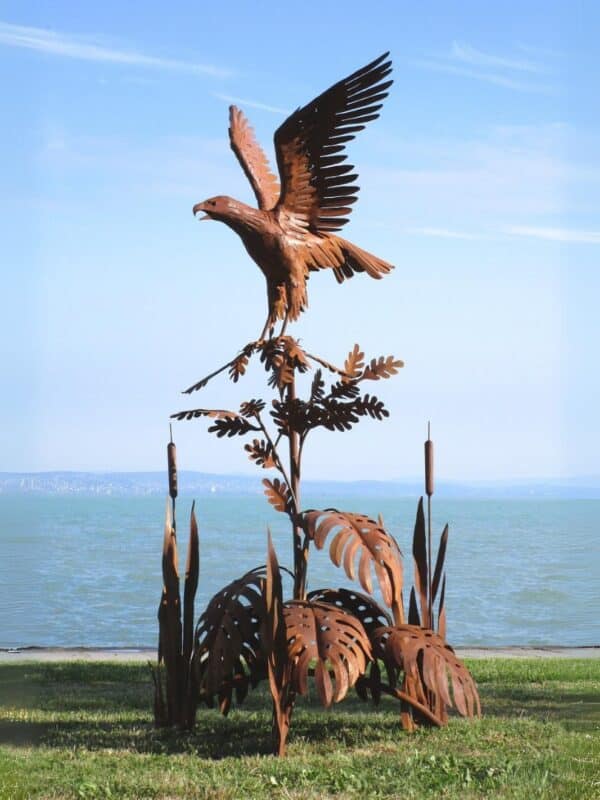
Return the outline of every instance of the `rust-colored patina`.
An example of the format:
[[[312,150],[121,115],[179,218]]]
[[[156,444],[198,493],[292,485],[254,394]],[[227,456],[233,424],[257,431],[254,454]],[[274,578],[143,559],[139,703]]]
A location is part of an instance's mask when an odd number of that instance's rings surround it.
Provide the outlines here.
[[[199,575],[199,540],[197,523],[193,504],[190,517],[190,529],[184,583],[183,616],[182,610],[175,521],[171,504],[167,500],[163,545],[162,563],[163,589],[158,611],[159,630],[158,659],[157,667],[150,665],[155,688],[154,707],[155,724],[159,727],[175,725],[184,729],[194,727],[197,691],[195,677],[191,670],[192,653],[193,649],[194,604]],[[174,501],[172,487],[177,484],[174,446],[171,441],[168,451],[171,500]],[[165,687],[160,673],[163,667],[165,678]]]
[[[254,137],[253,131],[243,113],[233,105],[230,109],[229,133],[231,146],[256,196],[258,209],[226,196],[217,196],[194,205],[193,214],[203,212],[205,220],[218,220],[226,224],[239,235],[248,253],[266,276],[269,315],[261,337],[280,319],[293,321],[308,307],[307,282],[310,272],[330,268],[340,283],[360,271],[378,279],[389,272],[393,266],[335,234],[348,220],[359,190],[353,165],[346,163],[345,145],[370,121],[376,119],[393,80],[385,80],[391,72],[391,63],[386,52],[374,61],[337,83],[289,116],[273,135],[280,181],[270,171],[267,158]]]
[[[450,707],[466,717],[480,714],[478,692],[468,671],[445,640],[444,564],[449,528],[444,527],[433,571],[430,529],[428,534],[422,497],[418,505],[413,538],[414,582],[405,611],[402,552],[381,518],[331,508],[302,510],[300,492],[303,452],[311,431],[347,432],[364,419],[384,420],[390,415],[381,399],[363,390],[364,383],[389,379],[403,367],[403,362],[389,355],[368,359],[356,344],[339,367],[308,351],[290,335],[249,343],[234,358],[189,388],[188,394],[202,388],[225,369],[234,383],[242,378],[251,359],[256,358],[264,365],[274,397],[270,403],[260,397],[245,401],[236,409],[191,408],[172,415],[177,420],[208,418],[210,431],[220,438],[242,437],[248,457],[258,467],[276,474],[263,480],[267,502],[289,518],[293,544],[293,599],[283,602],[281,572],[269,538],[267,566],[252,570],[217,593],[201,617],[196,629],[192,666],[200,700],[227,713],[234,699],[240,703],[254,685],[267,678],[273,698],[273,753],[284,755],[296,695],[306,693],[309,676],[314,677],[318,697],[327,706],[342,699],[353,685],[360,696],[378,702],[383,693],[400,701],[400,721],[407,731],[421,725],[444,726]],[[306,594],[310,543],[320,550],[328,546],[330,558],[350,579],[357,580],[367,595],[343,589],[319,589]],[[433,492],[431,441],[427,440],[426,483],[429,501]],[[300,394],[297,377],[313,371],[305,396]],[[372,596],[376,588],[389,612]]]
[[[431,539],[431,500],[433,493],[433,445],[429,437],[424,448],[428,520],[420,498],[413,536],[414,582],[405,605],[402,551],[382,520],[335,508],[303,509],[301,495],[302,457],[312,431],[347,432],[364,419],[385,421],[390,414],[383,401],[365,388],[397,374],[404,364],[392,355],[367,358],[357,343],[339,366],[308,350],[295,338],[272,330],[277,319],[294,320],[306,305],[306,280],[311,269],[331,267],[340,281],[360,270],[379,278],[391,267],[335,236],[358,190],[343,163],[343,146],[364,123],[375,117],[389,86],[390,63],[384,55],[291,115],[275,135],[281,190],[240,111],[231,109],[231,143],[254,189],[260,209],[251,209],[227,198],[217,198],[194,207],[231,225],[268,278],[269,316],[262,337],[243,346],[232,359],[186,389],[188,395],[202,389],[223,372],[235,383],[243,379],[252,359],[264,367],[272,397],[246,399],[237,409],[194,407],[172,414],[175,420],[209,419],[208,431],[220,438],[242,438],[247,455],[257,467],[272,474],[263,480],[267,501],[289,520],[293,551],[292,598],[283,600],[284,569],[279,564],[269,533],[266,563],[251,570],[216,593],[200,617],[192,638],[190,617],[197,580],[197,536],[192,538],[182,626],[174,523],[169,505],[163,559],[164,588],[161,604],[159,657],[166,665],[166,700],[156,671],[156,712],[159,723],[192,725],[198,701],[226,713],[262,680],[268,681],[273,703],[273,753],[284,756],[296,695],[306,693],[311,677],[323,706],[341,701],[353,686],[360,697],[378,702],[383,693],[399,700],[401,725],[408,731],[420,725],[444,726],[451,708],[467,718],[480,714],[479,698],[472,677],[446,641],[445,578],[444,564],[449,528],[444,527],[434,567]],[[329,588],[307,591],[310,543],[319,551],[328,547],[330,559],[366,592]],[[177,492],[175,450],[169,445],[169,473],[173,511]]]

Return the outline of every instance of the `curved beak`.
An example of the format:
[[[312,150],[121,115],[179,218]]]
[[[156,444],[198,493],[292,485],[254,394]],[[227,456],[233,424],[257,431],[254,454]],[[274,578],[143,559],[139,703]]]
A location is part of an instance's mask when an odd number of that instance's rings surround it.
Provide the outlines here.
[[[204,212],[205,216],[201,217],[198,221],[207,221],[212,219],[207,210],[204,203],[202,202],[193,206],[193,213],[195,217],[199,212]]]

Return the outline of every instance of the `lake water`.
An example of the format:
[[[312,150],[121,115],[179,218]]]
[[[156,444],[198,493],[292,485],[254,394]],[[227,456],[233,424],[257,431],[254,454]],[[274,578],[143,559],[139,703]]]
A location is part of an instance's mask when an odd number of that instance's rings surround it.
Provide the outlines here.
[[[0,497],[0,646],[154,646],[157,638],[156,611],[162,586],[160,569],[165,501],[158,497],[105,497],[6,495]],[[600,643],[600,500],[434,500],[434,535],[436,542],[446,521],[451,525],[446,563],[448,640],[455,645],[588,645]],[[200,583],[196,602],[197,616],[215,591],[250,568],[265,563],[266,525],[270,525],[281,564],[291,565],[291,545],[285,517],[270,510],[262,496],[211,496],[200,499],[196,508],[200,530]],[[381,513],[405,554],[406,582],[412,582],[411,542],[416,508],[415,499],[371,497],[342,498],[306,496],[304,507],[337,507],[374,515]],[[309,588],[350,585],[342,570],[332,566],[326,551],[310,551]],[[180,558],[184,564],[189,500],[181,498],[178,503]]]

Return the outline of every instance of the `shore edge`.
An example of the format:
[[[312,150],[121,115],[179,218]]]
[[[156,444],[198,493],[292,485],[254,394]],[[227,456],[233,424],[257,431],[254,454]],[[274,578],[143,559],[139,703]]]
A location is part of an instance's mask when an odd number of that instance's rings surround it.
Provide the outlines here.
[[[34,662],[100,661],[135,662],[156,661],[156,648],[137,647],[132,648],[42,647],[33,646],[20,648],[0,648],[0,663],[29,661]],[[456,655],[462,658],[474,659],[495,658],[517,658],[526,659],[547,658],[600,659],[600,645],[592,645],[579,647],[547,646],[455,647]]]

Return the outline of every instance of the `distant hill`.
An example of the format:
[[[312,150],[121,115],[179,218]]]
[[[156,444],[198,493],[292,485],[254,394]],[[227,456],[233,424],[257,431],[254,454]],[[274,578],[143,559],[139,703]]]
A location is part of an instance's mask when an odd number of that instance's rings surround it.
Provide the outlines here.
[[[0,494],[74,495],[91,496],[134,496],[163,495],[167,493],[167,480],[165,472],[57,472],[18,473],[0,472]],[[489,498],[551,498],[600,499],[600,478],[591,478],[474,482],[439,481],[436,486],[436,497]],[[182,496],[200,496],[208,494],[243,495],[262,493],[261,476],[225,475],[181,470],[179,474],[179,489]],[[329,492],[336,495],[399,496],[416,497],[423,493],[422,479],[396,481],[304,481],[305,490],[314,493]]]

